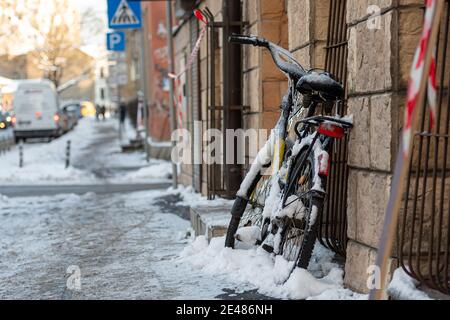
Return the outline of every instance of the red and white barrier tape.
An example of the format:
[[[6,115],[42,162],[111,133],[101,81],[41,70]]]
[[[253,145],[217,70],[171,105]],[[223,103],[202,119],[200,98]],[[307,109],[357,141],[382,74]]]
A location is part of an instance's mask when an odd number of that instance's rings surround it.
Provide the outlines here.
[[[185,73],[191,68],[194,61],[198,54],[202,40],[206,34],[207,28],[207,22],[200,10],[195,10],[194,14],[199,21],[203,23],[199,36],[191,53],[186,65],[178,74],[170,73],[167,75],[174,80],[174,92],[176,92],[173,97],[174,101],[177,111],[176,111],[179,129],[183,128],[183,90],[181,84],[181,76]]]
[[[415,54],[411,71],[408,89],[407,102],[403,132],[403,153],[406,158],[409,152],[410,142],[412,138],[412,117],[414,109],[415,109],[420,101],[418,101],[420,85],[425,65],[425,57],[430,38],[433,19],[436,9],[436,0],[426,0],[426,7],[424,24],[420,42]],[[431,125],[433,126],[437,108],[436,99],[437,86],[436,85],[436,52],[434,49],[428,77],[428,102],[430,113]]]

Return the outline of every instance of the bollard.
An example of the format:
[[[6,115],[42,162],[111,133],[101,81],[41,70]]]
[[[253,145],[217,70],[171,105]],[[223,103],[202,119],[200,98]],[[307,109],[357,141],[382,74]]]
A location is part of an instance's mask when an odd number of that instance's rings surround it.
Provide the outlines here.
[[[70,157],[71,145],[71,141],[69,140],[67,141],[66,150],[66,157],[65,168],[67,169],[70,165]]]
[[[19,147],[19,167],[22,168],[24,163],[23,160],[23,141],[21,141]]]

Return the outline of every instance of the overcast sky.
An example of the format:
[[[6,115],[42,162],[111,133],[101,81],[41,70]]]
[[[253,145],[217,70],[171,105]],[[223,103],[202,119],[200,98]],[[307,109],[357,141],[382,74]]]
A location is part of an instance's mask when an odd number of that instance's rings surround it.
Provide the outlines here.
[[[107,0],[69,0],[73,3],[79,8],[81,12],[85,9],[91,7],[93,7],[96,12],[100,13],[104,13],[104,15],[106,15],[107,7]]]
[[[81,14],[87,9],[93,9],[97,16],[103,20],[106,27],[107,21],[107,0],[70,0],[79,10]],[[87,30],[81,34],[89,36],[89,39],[85,39],[88,45],[84,47],[85,51],[91,54],[96,56],[101,54],[104,49],[106,36],[104,32],[94,35]],[[108,29],[105,27],[105,31]]]

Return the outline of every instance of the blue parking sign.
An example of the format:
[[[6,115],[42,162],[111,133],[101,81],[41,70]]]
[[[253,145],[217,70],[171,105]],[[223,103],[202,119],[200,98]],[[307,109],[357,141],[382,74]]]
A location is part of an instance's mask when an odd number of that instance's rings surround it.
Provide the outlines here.
[[[140,0],[108,0],[108,22],[109,28],[114,29],[120,29],[141,28],[142,21],[141,16],[141,4]]]
[[[123,32],[112,32],[107,34],[107,50],[112,51],[125,51],[125,33]]]

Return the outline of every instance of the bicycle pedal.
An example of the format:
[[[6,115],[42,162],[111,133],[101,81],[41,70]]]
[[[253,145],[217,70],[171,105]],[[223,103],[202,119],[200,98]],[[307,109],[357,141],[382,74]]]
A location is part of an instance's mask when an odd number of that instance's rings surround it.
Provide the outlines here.
[[[272,246],[265,244],[262,245],[263,250],[264,250],[269,253],[273,253],[274,249]]]

